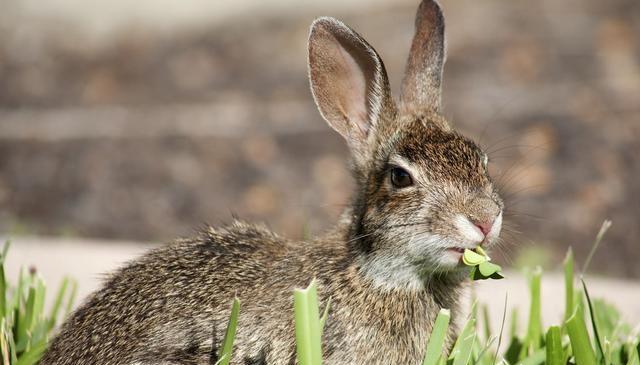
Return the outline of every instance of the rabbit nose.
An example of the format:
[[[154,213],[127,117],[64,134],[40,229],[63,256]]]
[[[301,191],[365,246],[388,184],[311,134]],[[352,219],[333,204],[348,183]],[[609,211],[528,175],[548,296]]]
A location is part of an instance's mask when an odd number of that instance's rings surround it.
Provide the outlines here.
[[[495,221],[495,219],[491,219],[490,221],[483,221],[481,222],[477,221],[473,221],[473,224],[480,229],[484,236],[487,236],[491,230]]]

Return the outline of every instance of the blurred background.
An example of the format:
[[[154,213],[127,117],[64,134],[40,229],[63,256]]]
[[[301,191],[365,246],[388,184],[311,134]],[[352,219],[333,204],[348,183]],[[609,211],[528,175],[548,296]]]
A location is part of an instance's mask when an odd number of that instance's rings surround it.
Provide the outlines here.
[[[233,214],[249,220],[263,221],[279,233],[298,238],[306,233],[318,234],[331,225],[348,199],[353,184],[346,168],[348,152],[339,135],[326,126],[313,105],[306,75],[306,41],[309,23],[317,16],[330,15],[346,21],[376,48],[386,63],[394,90],[398,90],[412,34],[417,0],[297,1],[114,0],[106,2],[71,0],[3,0],[0,21],[0,235],[7,237],[34,236],[72,238],[77,242],[99,239],[158,243],[189,235],[206,223],[217,225],[230,221]],[[583,261],[604,218],[614,223],[592,263],[593,271],[619,277],[640,278],[640,149],[640,2],[636,0],[441,0],[447,20],[448,56],[444,87],[445,114],[457,128],[476,139],[489,151],[494,175],[507,202],[505,249],[494,256],[500,261],[517,265],[535,261],[554,267],[571,245]],[[46,240],[49,247],[65,240]]]

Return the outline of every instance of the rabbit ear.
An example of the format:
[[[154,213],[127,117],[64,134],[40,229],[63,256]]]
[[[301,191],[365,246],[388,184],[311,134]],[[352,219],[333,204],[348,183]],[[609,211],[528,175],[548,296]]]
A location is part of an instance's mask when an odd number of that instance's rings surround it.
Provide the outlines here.
[[[440,7],[435,0],[423,0],[417,11],[415,23],[415,33],[411,47],[404,77],[401,88],[401,110],[406,113],[419,113],[425,111],[441,112],[441,88],[445,55],[444,18]]]
[[[314,21],[311,27],[309,42],[309,74],[312,92],[316,103],[324,119],[349,142],[350,146],[359,149],[365,146],[367,138],[375,127],[383,113],[396,108],[391,98],[389,84],[384,66],[376,51],[358,34],[340,21],[329,17],[323,17]]]

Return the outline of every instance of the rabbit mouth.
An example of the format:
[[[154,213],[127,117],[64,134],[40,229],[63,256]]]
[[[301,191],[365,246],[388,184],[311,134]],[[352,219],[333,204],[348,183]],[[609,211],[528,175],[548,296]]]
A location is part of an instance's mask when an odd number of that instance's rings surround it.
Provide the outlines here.
[[[447,250],[462,254],[464,253],[465,248],[461,247],[451,247],[447,249]]]

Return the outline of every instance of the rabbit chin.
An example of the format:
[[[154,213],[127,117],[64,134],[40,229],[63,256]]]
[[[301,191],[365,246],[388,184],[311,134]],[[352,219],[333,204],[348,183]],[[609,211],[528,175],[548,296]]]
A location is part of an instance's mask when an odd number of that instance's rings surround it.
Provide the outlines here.
[[[401,255],[397,251],[389,252],[377,252],[365,258],[361,258],[360,265],[360,273],[369,279],[374,287],[384,290],[393,290],[402,289],[412,291],[424,290],[427,282],[436,277],[442,278],[446,276],[452,279],[458,278],[463,279],[466,268],[460,263],[461,255],[454,255],[448,248],[456,246],[453,240],[442,236],[429,234],[429,235],[415,236],[406,243],[406,251]]]

